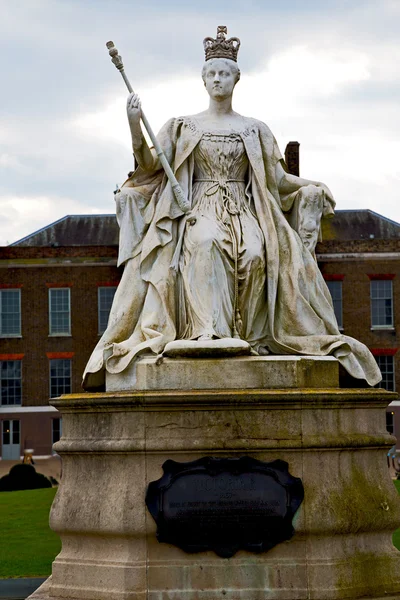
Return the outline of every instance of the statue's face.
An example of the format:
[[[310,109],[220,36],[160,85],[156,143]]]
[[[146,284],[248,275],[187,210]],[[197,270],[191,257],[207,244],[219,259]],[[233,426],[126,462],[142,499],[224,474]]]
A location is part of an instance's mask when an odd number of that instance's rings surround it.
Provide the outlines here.
[[[211,59],[205,66],[203,74],[205,86],[210,97],[217,100],[222,100],[232,95],[233,90],[237,80],[237,76],[226,59]]]

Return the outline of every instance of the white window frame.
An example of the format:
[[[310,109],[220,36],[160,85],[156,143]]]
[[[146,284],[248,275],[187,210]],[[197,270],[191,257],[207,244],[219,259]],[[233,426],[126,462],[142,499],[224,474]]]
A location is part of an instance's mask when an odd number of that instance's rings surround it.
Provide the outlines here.
[[[394,330],[394,317],[393,294],[393,279],[371,279],[370,284],[370,293],[371,315],[371,329],[376,330],[380,329],[381,330]],[[390,287],[391,293],[390,297],[391,303],[391,324],[374,324],[373,304],[374,300],[385,300],[385,298],[377,299],[372,297],[372,292],[373,284],[378,282],[384,282],[390,283]]]
[[[22,405],[23,390],[22,383],[22,360],[20,359],[12,359],[8,360],[0,360],[0,387],[2,382],[1,371],[1,363],[6,362],[16,362],[20,363],[20,385],[21,393],[20,402],[11,404],[9,403],[3,403],[1,391],[1,386],[0,389],[0,406],[3,407],[18,407]]]
[[[106,329],[105,327],[104,330],[101,326],[100,317],[101,310],[100,305],[100,300],[101,290],[108,290],[113,289],[115,294],[117,287],[118,286],[99,286],[98,289],[98,335],[102,335]],[[112,307],[112,302],[111,305]]]
[[[55,287],[53,288],[49,288],[48,299],[49,323],[49,336],[54,337],[71,337],[71,292],[69,287]],[[52,291],[68,291],[68,332],[56,332],[52,331],[52,320],[51,301]]]
[[[69,358],[59,358],[55,359],[49,359],[49,397],[51,398],[55,398],[65,393],[71,393],[72,389],[72,360]],[[69,391],[64,390],[56,395],[52,395],[52,382],[51,371],[52,361],[69,361],[70,367],[70,374]]]
[[[330,285],[331,284],[339,285],[340,293],[340,320],[339,320],[337,315],[336,310],[335,311],[335,315],[338,323],[338,326],[339,330],[343,330],[343,282],[340,280],[327,280],[326,283],[331,294],[333,306],[335,310],[335,303],[331,292]],[[336,299],[337,303],[338,299]]]
[[[0,292],[0,338],[18,338],[22,337],[21,330],[21,292],[20,288],[8,288],[6,289],[1,289]],[[18,300],[19,322],[19,333],[3,333],[2,328],[2,312],[3,294],[6,294],[10,292],[18,292]]]

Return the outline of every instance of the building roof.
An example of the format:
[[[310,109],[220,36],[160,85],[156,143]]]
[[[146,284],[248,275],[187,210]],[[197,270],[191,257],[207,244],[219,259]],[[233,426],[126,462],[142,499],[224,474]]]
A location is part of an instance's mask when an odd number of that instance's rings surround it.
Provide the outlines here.
[[[118,246],[118,239],[119,231],[115,215],[105,214],[96,214],[92,215],[68,215],[53,223],[15,242],[10,246],[35,247],[96,246]],[[400,224],[370,210],[364,210],[338,210],[333,218],[329,220],[325,220],[323,224],[322,235],[323,242],[389,239],[400,239]]]
[[[10,245],[13,246],[56,247],[73,246],[118,246],[118,241],[119,231],[115,214],[94,214],[92,215],[68,215],[17,241]]]
[[[345,241],[362,240],[385,239],[400,239],[400,224],[385,217],[369,209],[360,209],[358,210],[337,210],[333,218],[328,220],[324,220],[322,227],[322,241]]]

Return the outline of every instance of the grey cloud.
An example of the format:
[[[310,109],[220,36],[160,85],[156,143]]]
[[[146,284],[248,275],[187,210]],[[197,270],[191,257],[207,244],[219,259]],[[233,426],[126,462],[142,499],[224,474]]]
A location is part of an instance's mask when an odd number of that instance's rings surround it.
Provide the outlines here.
[[[345,86],[334,96],[308,100],[312,118],[307,125],[284,114],[269,124],[282,141],[299,137],[306,161],[307,144],[324,147],[324,133],[333,122],[339,132],[364,130],[371,126],[389,141],[399,135],[397,108],[400,94],[400,77],[386,75],[383,66],[394,61],[393,48],[399,50],[399,9],[393,1],[302,0],[289,0],[284,3],[261,0],[248,0],[244,9],[242,0],[204,0],[190,3],[185,0],[135,2],[123,0],[22,0],[0,4],[0,56],[3,88],[8,92],[2,95],[0,113],[0,154],[12,158],[0,162],[0,208],[2,196],[38,195],[71,198],[82,206],[82,212],[89,212],[91,207],[112,211],[112,190],[132,167],[132,155],[117,143],[94,140],[64,126],[80,115],[100,109],[123,91],[123,83],[108,57],[104,42],[112,38],[122,54],[131,81],[137,90],[162,80],[200,72],[203,59],[202,39],[206,35],[213,35],[217,24],[228,24],[229,34],[241,37],[240,64],[243,73],[257,72],[275,55],[290,47],[304,44],[316,51],[330,49],[353,48],[369,57],[371,78],[367,81]],[[280,89],[266,90],[266,107],[264,119],[268,121],[268,94],[279,95]],[[353,197],[363,197],[362,182],[355,189]],[[3,240],[7,226],[4,216],[1,223]],[[337,187],[344,193],[344,175]],[[352,202],[351,191],[343,202]],[[44,213],[42,225],[47,223]]]

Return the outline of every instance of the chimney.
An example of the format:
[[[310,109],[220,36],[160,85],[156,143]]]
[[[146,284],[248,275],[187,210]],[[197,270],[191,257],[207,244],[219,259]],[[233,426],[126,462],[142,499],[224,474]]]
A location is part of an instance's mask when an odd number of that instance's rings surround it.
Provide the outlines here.
[[[299,176],[300,173],[299,168],[299,148],[300,144],[296,141],[290,141],[287,145],[285,151],[285,161],[288,168],[289,173],[294,175]]]

